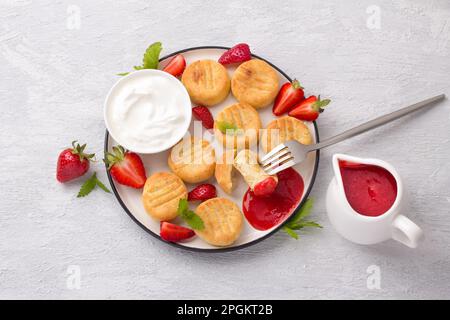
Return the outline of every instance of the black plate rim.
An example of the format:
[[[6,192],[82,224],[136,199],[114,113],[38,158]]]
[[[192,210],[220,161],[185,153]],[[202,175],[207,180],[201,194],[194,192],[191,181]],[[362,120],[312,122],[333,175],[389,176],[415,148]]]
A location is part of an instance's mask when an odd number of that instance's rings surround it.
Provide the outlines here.
[[[157,234],[150,230],[135,217],[122,200],[116,188],[111,175],[105,164],[105,168],[111,188],[116,198],[123,209],[133,221],[153,237],[168,245],[185,250],[196,252],[227,252],[239,250],[256,244],[268,238],[281,229],[288,219],[270,232],[262,237],[238,246],[218,248],[209,249],[188,247],[178,243],[170,242],[164,240]],[[319,166],[320,152],[319,149],[316,153],[316,158],[314,166],[314,169],[310,184],[305,192],[303,199],[293,212],[297,211],[305,202],[309,195],[315,182]],[[160,57],[160,62],[175,55],[194,50],[209,49],[220,49],[229,50],[231,47],[221,46],[197,46],[183,49],[172,53],[161,58]],[[263,60],[270,65],[290,81],[293,81],[286,73],[269,61],[257,55],[252,54],[252,57]],[[106,129],[104,148],[104,152],[108,152],[109,137],[109,133]],[[319,133],[316,121],[313,122],[317,142],[319,142]]]

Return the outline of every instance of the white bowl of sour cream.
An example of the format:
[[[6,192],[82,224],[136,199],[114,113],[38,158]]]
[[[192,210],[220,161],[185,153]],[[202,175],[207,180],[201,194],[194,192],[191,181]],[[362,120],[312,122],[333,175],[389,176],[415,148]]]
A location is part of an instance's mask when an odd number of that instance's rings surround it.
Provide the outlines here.
[[[104,118],[107,130],[116,142],[125,148],[138,153],[157,153],[168,149],[182,139],[189,127],[192,115],[190,98],[186,89],[178,79],[167,73],[159,70],[147,69],[133,72],[116,82],[107,95],[104,106]]]

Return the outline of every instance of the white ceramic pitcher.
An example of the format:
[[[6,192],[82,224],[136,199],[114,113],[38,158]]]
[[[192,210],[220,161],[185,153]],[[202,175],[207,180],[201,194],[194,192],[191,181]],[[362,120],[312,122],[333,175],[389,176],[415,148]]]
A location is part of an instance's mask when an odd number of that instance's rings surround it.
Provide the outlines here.
[[[393,166],[384,161],[376,159],[365,159],[342,154],[335,154],[332,159],[332,163],[335,176],[329,185],[327,193],[326,202],[328,216],[332,224],[339,234],[345,238],[353,242],[366,245],[378,243],[392,238],[412,248],[416,248],[420,240],[424,236],[422,230],[413,222],[408,218],[402,214],[406,205],[405,191],[400,176]],[[362,215],[355,211],[351,206],[346,197],[339,165],[339,160],[379,166],[387,170],[392,174],[396,181],[397,187],[397,196],[391,208],[383,214],[375,217]]]

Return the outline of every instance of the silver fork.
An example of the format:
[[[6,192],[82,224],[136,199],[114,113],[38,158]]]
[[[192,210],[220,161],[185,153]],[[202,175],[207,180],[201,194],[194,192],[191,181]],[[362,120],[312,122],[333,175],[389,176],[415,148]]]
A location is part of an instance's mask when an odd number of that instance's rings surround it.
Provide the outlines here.
[[[309,152],[318,150],[328,146],[332,145],[370,130],[390,122],[431,104],[442,100],[445,98],[445,94],[441,94],[414,104],[391,113],[379,117],[321,142],[313,145],[304,145],[294,140],[288,141],[275,147],[260,160],[260,163],[267,174],[273,175],[281,171],[305,160]]]

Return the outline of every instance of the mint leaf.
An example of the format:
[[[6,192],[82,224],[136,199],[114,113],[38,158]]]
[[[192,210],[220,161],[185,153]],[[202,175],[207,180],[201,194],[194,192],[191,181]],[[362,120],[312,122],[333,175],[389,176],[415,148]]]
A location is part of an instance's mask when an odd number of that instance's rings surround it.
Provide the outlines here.
[[[96,185],[101,188],[101,189],[107,193],[111,193],[111,192],[101,181],[96,178]]]
[[[110,190],[96,177],[96,173],[94,172],[92,176],[83,183],[77,196],[78,198],[87,196],[96,186],[98,186],[103,190],[108,193],[110,193]]]
[[[239,128],[235,125],[231,123],[224,121],[217,121],[217,128],[224,134],[234,134],[238,129]]]
[[[302,222],[300,223],[301,227],[311,227],[324,228],[321,225],[315,222],[311,221],[305,221],[307,222]]]
[[[295,231],[301,229],[305,227],[313,227],[322,228],[322,226],[315,222],[311,221],[303,221],[303,219],[309,215],[311,211],[313,204],[313,199],[308,198],[302,206],[302,207],[298,209],[296,213],[290,218],[282,228],[287,234],[296,239],[298,239],[298,235]]]
[[[188,203],[187,199],[180,199],[179,202],[177,212],[179,216],[183,215],[188,209]]]
[[[162,46],[161,42],[155,42],[148,47],[144,55],[142,68],[147,69],[157,69],[159,64],[159,59],[160,53],[162,50]]]
[[[299,229],[303,228],[303,226],[299,224],[289,224],[289,228],[293,230],[301,230]]]
[[[146,50],[143,57],[143,62],[141,66],[136,66],[132,67],[136,70],[149,69],[157,69],[159,65],[159,57],[162,50],[162,43],[160,42],[156,42],[152,44],[146,49]],[[129,72],[126,72],[122,73],[117,74],[120,76],[124,76],[128,74],[129,74]]]
[[[302,206],[302,207],[298,209],[296,213],[290,218],[288,223],[295,223],[308,216],[310,213],[312,209],[314,201],[310,198],[308,198]]]
[[[84,197],[88,195],[95,187],[97,183],[96,182],[96,173],[94,173],[90,178],[85,181],[81,187],[77,196],[78,197]]]
[[[198,230],[203,230],[204,228],[204,223],[202,219],[194,212],[190,210],[189,211],[188,202],[186,199],[180,199],[178,206],[177,212],[180,217],[193,229]]]
[[[188,211],[188,213],[184,218],[185,221],[192,229],[197,230],[203,230],[204,228],[204,223],[202,219],[196,213],[192,211]]]
[[[282,228],[283,230],[284,231],[293,238],[297,240],[298,240],[299,237],[298,237],[297,233],[288,227],[287,228],[286,226]]]

